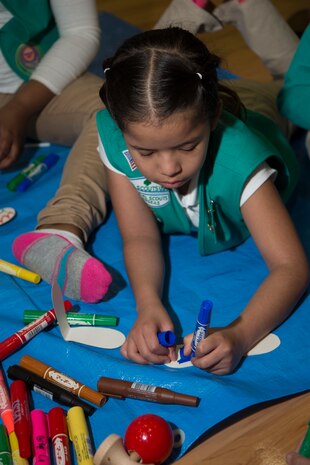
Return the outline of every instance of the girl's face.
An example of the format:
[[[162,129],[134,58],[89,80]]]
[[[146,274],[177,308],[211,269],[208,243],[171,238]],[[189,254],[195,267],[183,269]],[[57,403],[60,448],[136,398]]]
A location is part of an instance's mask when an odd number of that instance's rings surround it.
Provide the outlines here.
[[[123,134],[129,150],[140,172],[149,180],[169,189],[178,189],[182,195],[186,193],[190,181],[200,170],[205,160],[209,141],[210,133],[215,124],[210,127],[210,123],[205,121],[197,123],[194,113],[188,112],[179,112],[173,115],[157,124],[139,122],[135,123],[128,123]]]

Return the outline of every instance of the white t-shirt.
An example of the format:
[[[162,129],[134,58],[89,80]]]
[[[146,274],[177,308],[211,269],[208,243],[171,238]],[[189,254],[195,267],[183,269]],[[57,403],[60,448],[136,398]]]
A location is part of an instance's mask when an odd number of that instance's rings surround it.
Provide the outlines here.
[[[240,200],[240,207],[242,207],[245,203],[265,181],[270,178],[274,181],[277,175],[277,171],[269,166],[265,161],[257,167],[257,168],[248,178],[243,189]],[[190,182],[187,194],[183,195],[180,195],[177,190],[174,190],[176,196],[178,200],[192,224],[198,228],[199,222],[199,215],[198,192],[197,186],[199,174],[199,172]],[[101,141],[100,140],[98,149],[100,158],[106,167],[117,173],[125,176],[125,174],[115,169],[109,161]]]
[[[55,94],[60,94],[64,87],[75,79],[85,71],[95,56],[99,48],[101,33],[99,26],[98,17],[95,0],[50,0],[51,8],[53,12],[60,36],[43,58],[30,78],[35,79],[43,84]],[[15,93],[23,81],[9,66],[0,51],[0,93]],[[12,16],[10,12],[6,10],[0,0],[0,28],[10,20]]]

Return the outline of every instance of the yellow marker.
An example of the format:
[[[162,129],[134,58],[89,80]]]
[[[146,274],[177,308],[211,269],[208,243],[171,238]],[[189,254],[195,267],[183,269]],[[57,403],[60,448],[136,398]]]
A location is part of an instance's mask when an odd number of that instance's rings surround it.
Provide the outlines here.
[[[11,450],[12,457],[13,461],[13,465],[28,465],[28,460],[20,456],[19,446],[17,438],[15,432],[13,432],[9,434],[9,439]]]
[[[76,406],[69,409],[67,413],[67,417],[68,429],[70,439],[73,443],[77,461],[79,465],[94,465],[92,447],[87,425],[83,409],[80,406]]]
[[[5,261],[0,259],[0,271],[17,277],[31,282],[37,284],[41,281],[41,277],[37,274],[18,266]]]

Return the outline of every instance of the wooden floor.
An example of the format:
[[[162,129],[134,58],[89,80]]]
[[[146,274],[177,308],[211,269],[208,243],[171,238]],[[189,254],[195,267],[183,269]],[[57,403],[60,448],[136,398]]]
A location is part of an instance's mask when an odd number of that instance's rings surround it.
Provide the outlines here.
[[[286,452],[296,448],[307,428],[307,423],[310,417],[310,392],[294,398],[263,409],[251,414],[243,414],[243,418],[236,418],[227,425],[222,425],[217,432],[212,431],[204,442],[196,447],[178,461],[176,465],[284,465]],[[237,30],[231,26],[225,26],[222,31],[201,36],[210,49],[222,57],[226,68],[240,76],[263,81],[270,80],[271,76],[255,54],[248,48]],[[98,9],[109,12],[142,29],[151,29],[170,2],[170,0],[97,0]],[[298,17],[298,13],[310,8],[310,0],[272,0],[286,20]],[[306,14],[301,14],[295,25],[299,26],[306,18]]]
[[[223,30],[213,33],[207,33],[200,35],[210,49],[222,57],[224,67],[237,74],[244,77],[257,80],[266,81],[271,79],[270,74],[262,64],[259,59],[247,46],[238,31],[232,26],[226,25]],[[98,9],[101,11],[107,11],[144,30],[151,29],[169,4],[171,0],[97,0]],[[310,0],[272,0],[286,20],[297,13],[304,10],[310,9]],[[298,22],[305,20],[305,15],[302,15]],[[217,4],[221,3],[220,0],[212,0]]]

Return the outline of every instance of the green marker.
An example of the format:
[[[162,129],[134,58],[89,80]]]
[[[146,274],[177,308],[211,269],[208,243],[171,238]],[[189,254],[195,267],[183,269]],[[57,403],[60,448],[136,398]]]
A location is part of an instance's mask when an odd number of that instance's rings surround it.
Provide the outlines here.
[[[40,155],[36,158],[25,168],[22,171],[9,181],[6,187],[11,191],[16,191],[17,188],[20,183],[32,172],[34,168],[38,165],[45,159],[47,155],[46,154],[42,155]]]
[[[308,424],[308,429],[304,438],[301,446],[299,452],[299,454],[307,458],[310,458],[310,420]]]
[[[9,442],[5,427],[1,423],[0,428],[0,465],[12,465],[13,462],[12,459]]]
[[[66,312],[67,320],[70,325],[81,326],[117,326],[118,322],[118,318],[114,316],[110,316],[98,314],[77,313],[73,312]],[[42,311],[32,310],[24,310],[24,323],[28,324],[38,318],[46,312]]]

